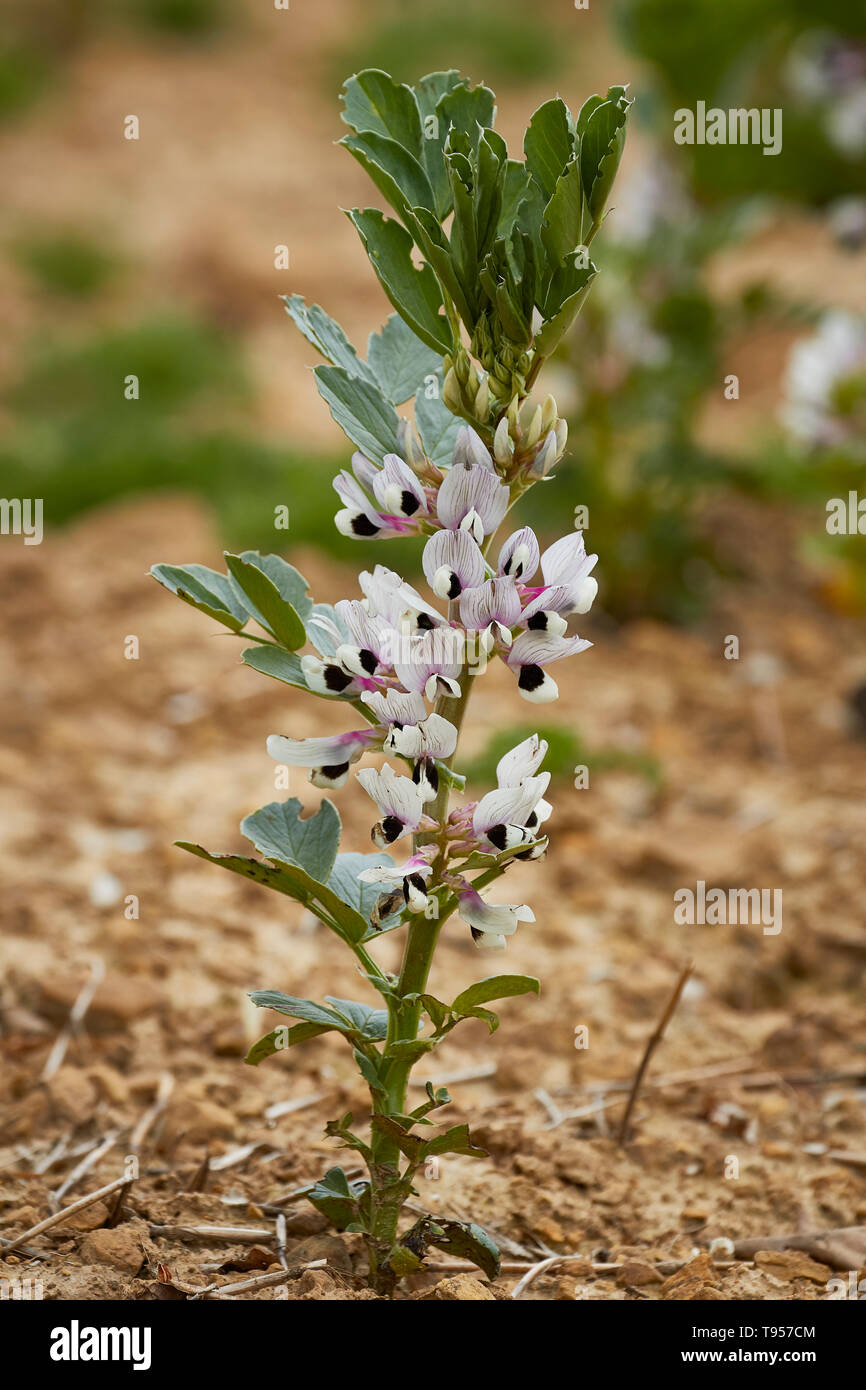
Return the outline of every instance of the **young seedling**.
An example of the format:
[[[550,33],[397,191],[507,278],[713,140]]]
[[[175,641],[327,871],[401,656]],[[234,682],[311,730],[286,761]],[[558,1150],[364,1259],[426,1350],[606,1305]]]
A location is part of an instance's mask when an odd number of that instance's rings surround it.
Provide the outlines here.
[[[357,452],[334,483],[341,504],[335,525],[364,545],[392,536],[419,536],[429,598],[381,563],[359,573],[359,595],[331,605],[313,602],[304,578],[278,555],[228,554],[225,575],[199,565],[156,565],[153,576],[181,599],[250,641],[242,662],[297,689],[346,706],[356,727],[338,736],[301,739],[273,733],[266,747],[277,763],[308,768],[313,786],[337,790],[366,754],[386,754],[386,761],[354,774],[375,806],[374,853],[340,852],[340,818],[330,799],[305,820],[298,799],[272,803],[244,819],[240,828],[262,858],[216,853],[182,841],[181,848],[305,904],[353,954],[379,1006],[327,996],[321,1003],[271,990],[253,992],[253,1002],[295,1020],[263,1037],[249,1052],[249,1064],[328,1031],[343,1036],[370,1091],[370,1121],[359,1134],[349,1113],[329,1123],[326,1132],[361,1157],[368,1176],[355,1182],[335,1167],[305,1195],[340,1230],[365,1233],[373,1288],[390,1295],[400,1278],[420,1268],[430,1245],[471,1260],[493,1278],[500,1262],[493,1240],[476,1224],[423,1215],[407,1231],[401,1218],[418,1170],[437,1155],[481,1155],[466,1126],[436,1127],[449,1092],[427,1084],[424,1102],[409,1110],[406,1091],[412,1067],[469,1017],[499,1026],[491,1001],[539,991],[538,980],[513,973],[483,978],[446,1003],[427,990],[438,935],[456,913],[482,951],[499,951],[533,912],[526,904],[489,902],[483,893],[516,858],[539,859],[547,848],[546,743],[533,734],[500,758],[496,788],[469,804],[450,805],[464,781],[454,764],[470,693],[492,658],[506,662],[524,699],[538,703],[558,696],[550,665],[591,645],[571,630],[573,617],[587,612],[598,589],[580,532],[566,535],[542,552],[531,529],[520,526],[494,541],[514,503],[534,483],[549,477],[565,449],[566,429],[553,398],[530,399],[541,368],[571,325],[596,273],[587,249],[601,224],[622,151],[630,102],[621,86],[587,100],[575,118],[558,97],[537,109],[524,136],[524,160],[512,159],[494,128],[494,94],[451,71],[429,74],[412,88],[371,69],[349,79],[342,95],[347,147],[397,216],[370,208],[348,212],[395,312],[370,340],[365,361],[323,309],[291,295],[285,305],[296,326],[327,361],[315,373],[319,391]],[[376,942],[394,930],[404,934],[402,967],[395,976],[376,963]],[[414,397],[414,426],[396,411]]]

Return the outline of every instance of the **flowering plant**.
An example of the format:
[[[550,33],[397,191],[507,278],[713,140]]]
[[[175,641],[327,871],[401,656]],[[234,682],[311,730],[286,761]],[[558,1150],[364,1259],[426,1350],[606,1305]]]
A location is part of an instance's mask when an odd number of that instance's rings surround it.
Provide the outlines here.
[[[475,1224],[424,1216],[400,1235],[400,1218],[418,1169],[438,1154],[479,1154],[464,1123],[424,1137],[450,1095],[428,1083],[424,1103],[406,1110],[411,1067],[468,1017],[499,1026],[490,1001],[539,990],[538,980],[512,973],[484,978],[446,1003],[428,992],[428,979],[439,932],[456,912],[481,950],[501,950],[520,923],[535,920],[528,904],[488,902],[483,894],[516,857],[540,858],[546,849],[545,741],[530,736],[499,760],[496,787],[476,802],[450,808],[450,793],[465,783],[453,763],[470,692],[492,657],[505,661],[527,701],[549,701],[559,693],[548,666],[591,645],[569,630],[569,619],[590,609],[597,587],[580,532],[569,533],[542,552],[531,529],[518,527],[494,547],[494,537],[516,500],[536,481],[548,478],[563,452],[567,431],[551,396],[536,404],[529,397],[542,365],[574,320],[596,271],[586,249],[600,226],[622,151],[629,101],[621,86],[588,100],[575,118],[559,98],[540,106],[526,130],[523,161],[511,159],[494,123],[494,94],[449,72],[431,74],[411,88],[371,69],[349,79],[343,92],[346,145],[398,216],[370,209],[349,212],[395,313],[370,341],[365,361],[322,309],[291,295],[285,306],[299,329],[327,361],[316,369],[317,387],[357,452],[334,483],[341,505],[335,519],[340,531],[361,541],[414,534],[424,538],[422,565],[431,600],[381,563],[359,575],[360,597],[315,604],[297,570],[275,555],[228,554],[226,575],[198,565],[153,567],[157,581],[237,634],[253,619],[264,635],[249,634],[244,663],[297,689],[343,704],[362,725],[335,737],[299,739],[271,734],[267,750],[279,764],[306,767],[313,786],[335,790],[365,754],[386,754],[388,761],[355,774],[375,806],[374,853],[339,852],[340,819],[329,799],[305,820],[298,799],[272,803],[244,819],[241,828],[263,859],[181,848],[304,903],[353,953],[380,1006],[329,997],[322,1004],[269,989],[251,994],[255,1003],[297,1020],[262,1037],[246,1059],[250,1064],[327,1031],[343,1035],[370,1090],[372,1115],[366,1137],[354,1132],[350,1113],[330,1123],[326,1131],[362,1157],[369,1177],[353,1183],[335,1167],[306,1194],[337,1228],[366,1234],[373,1287],[390,1294],[399,1278],[419,1267],[430,1244],[469,1257],[493,1278],[500,1264],[492,1239]],[[390,975],[375,961],[375,944],[384,932],[406,932],[401,971]],[[414,395],[414,427],[394,409]]]

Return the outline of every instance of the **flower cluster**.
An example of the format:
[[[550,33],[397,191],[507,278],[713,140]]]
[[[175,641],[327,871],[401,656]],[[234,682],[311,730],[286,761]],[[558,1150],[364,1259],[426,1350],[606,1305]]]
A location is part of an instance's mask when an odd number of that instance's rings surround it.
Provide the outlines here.
[[[521,696],[534,703],[556,699],[559,689],[546,668],[558,660],[585,650],[591,643],[569,630],[569,618],[589,611],[598,587],[591,573],[598,557],[587,554],[579,531],[562,537],[542,552],[532,528],[518,528],[500,544],[494,565],[486,550],[512,504],[512,487],[502,476],[507,467],[467,425],[458,434],[450,468],[433,471],[427,459],[407,448],[411,462],[389,453],[379,469],[359,452],[353,457],[353,475],[341,473],[334,485],[346,508],[335,519],[344,533],[366,537],[398,535],[410,526],[430,533],[422,554],[423,574],[444,612],[393,571],[380,565],[358,577],[363,597],[337,602],[332,617],[319,617],[334,655],[301,657],[303,676],[311,690],[350,701],[365,712],[371,726],[326,738],[295,739],[272,734],[267,751],[279,764],[307,767],[314,786],[339,788],[365,753],[383,753],[404,760],[412,771],[402,776],[387,761],[380,769],[364,768],[356,776],[379,810],[371,839],[383,849],[412,834],[421,847],[401,866],[366,870],[361,879],[389,885],[378,910],[383,917],[403,903],[410,912],[438,916],[443,894],[452,894],[478,945],[501,948],[520,920],[534,920],[528,906],[490,906],[452,864],[479,853],[541,854],[546,844],[538,830],[552,809],[543,797],[550,774],[537,773],[547,746],[536,737],[517,746],[498,766],[498,789],[447,816],[437,810],[441,776],[454,777],[444,765],[457,748],[458,728],[443,712],[462,700],[465,686],[497,655],[514,673]],[[557,451],[556,432],[552,429],[540,451]],[[437,897],[426,890],[436,863]]]

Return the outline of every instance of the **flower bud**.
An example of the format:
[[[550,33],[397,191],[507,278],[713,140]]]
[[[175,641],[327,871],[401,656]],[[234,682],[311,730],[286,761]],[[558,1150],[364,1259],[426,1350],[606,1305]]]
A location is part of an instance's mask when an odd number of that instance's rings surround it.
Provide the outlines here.
[[[444,381],[442,399],[447,408],[457,414],[463,407],[463,398],[456,372],[453,367],[447,374]]]
[[[502,465],[507,465],[511,460],[513,453],[513,444],[510,437],[508,417],[504,415],[499,422],[495,432],[493,450],[495,460]]]
[[[547,432],[555,427],[558,417],[558,412],[556,400],[552,395],[548,394],[542,406],[542,434],[547,434]]]

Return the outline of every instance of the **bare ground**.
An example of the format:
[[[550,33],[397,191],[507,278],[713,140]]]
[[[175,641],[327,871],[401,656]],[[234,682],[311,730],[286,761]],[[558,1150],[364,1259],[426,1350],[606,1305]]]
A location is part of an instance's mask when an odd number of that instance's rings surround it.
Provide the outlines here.
[[[436,1079],[487,1066],[489,1076],[452,1084],[451,1123],[467,1118],[490,1157],[444,1159],[438,1179],[420,1181],[418,1205],[482,1222],[502,1238],[507,1260],[524,1265],[553,1252],[585,1256],[534,1281],[526,1298],[825,1298],[826,1266],[740,1262],[719,1270],[698,1261],[685,1285],[660,1281],[712,1241],[866,1225],[863,840],[866,743],[853,727],[847,695],[866,673],[863,631],[815,606],[771,517],[740,511],[714,520],[747,559],[750,574],[696,635],[644,623],[619,631],[591,624],[595,647],[572,664],[554,718],[577,727],[591,747],[640,750],[658,758],[665,780],[658,793],[635,773],[590,771],[590,789],[556,788],[551,852],[545,864],[516,865],[503,884],[505,900],[533,902],[537,918],[509,944],[506,967],[540,976],[542,997],[505,1001],[498,1033],[467,1023],[418,1072]],[[10,537],[0,552],[0,587],[10,633],[2,669],[0,840],[2,939],[0,1236],[15,1237],[54,1210],[52,1196],[98,1139],[115,1142],[60,1198],[64,1204],[119,1176],[134,1129],[169,1075],[174,1089],[141,1148],[141,1172],[111,1233],[104,1202],[29,1242],[37,1261],[20,1252],[0,1262],[0,1276],[39,1275],[48,1298],[147,1298],[161,1277],[203,1288],[214,1268],[250,1247],[152,1233],[156,1225],[240,1224],[269,1231],[257,1268],[275,1262],[274,1221],[281,1202],[289,1216],[289,1262],[330,1261],[289,1284],[290,1297],[364,1297],[358,1238],[335,1242],[287,1195],[342,1159],[322,1125],[349,1108],[360,1122],[367,1103],[348,1050],[326,1037],[252,1069],[241,1061],[247,1044],[274,1023],[245,1003],[245,991],[266,985],[299,994],[365,997],[365,986],[329,935],[294,904],[185,856],[171,841],[188,837],[215,849],[240,848],[239,817],[275,797],[267,733],[310,733],[342,715],[238,665],[239,646],[144,577],[153,560],[219,562],[213,535],[195,505],[162,498],[100,513],[30,549]],[[782,889],[783,928],[774,936],[757,926],[676,926],[672,893],[696,884]],[[624,1091],[684,962],[696,966],[639,1098],[628,1147],[615,1143]],[[488,673],[466,746],[473,752],[497,729],[531,717],[503,667]],[[431,988],[447,996],[490,970],[456,919],[445,928]],[[49,1053],[96,958],[107,974],[58,1073],[42,1078]],[[354,580],[312,554],[291,555],[323,599],[354,592]],[[358,787],[337,793],[346,847],[364,848],[371,815]],[[250,1157],[202,1177],[202,1163],[257,1142]],[[436,1270],[409,1282],[410,1296],[421,1296],[444,1275]],[[273,1121],[269,1105],[307,1098],[310,1104]],[[382,964],[396,965],[399,932],[379,945]],[[463,1283],[436,1296],[483,1297],[479,1283]],[[319,799],[298,774],[292,790],[312,809]],[[741,660],[722,658],[726,634],[740,635]],[[505,1297],[522,1271],[509,1268],[493,1291]],[[540,1088],[560,1111],[583,1112],[554,1125]],[[128,636],[140,640],[139,660],[123,656]],[[141,904],[138,920],[123,915],[129,894]]]

